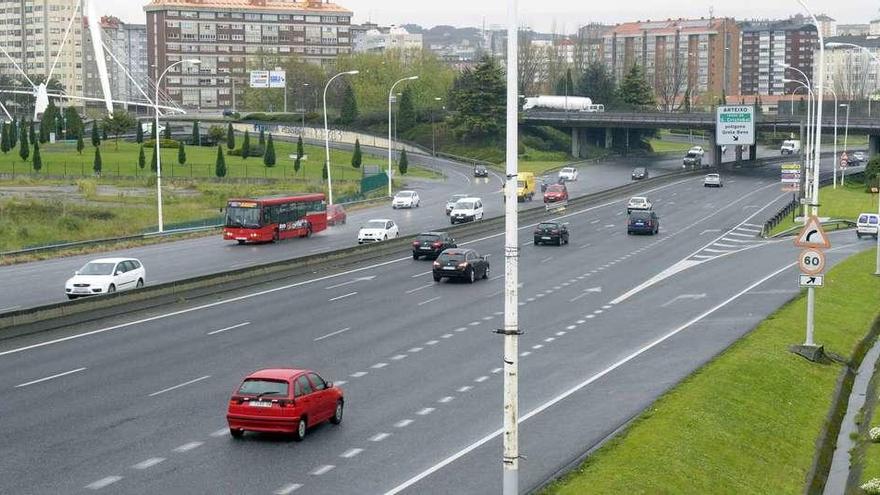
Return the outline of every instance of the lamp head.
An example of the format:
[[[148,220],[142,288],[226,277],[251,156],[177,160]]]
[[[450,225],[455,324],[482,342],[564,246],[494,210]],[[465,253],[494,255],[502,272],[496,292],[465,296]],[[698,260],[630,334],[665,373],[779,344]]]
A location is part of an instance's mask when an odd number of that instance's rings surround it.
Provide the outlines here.
[[[200,65],[201,63],[201,61],[196,59],[188,59],[184,61],[186,62],[195,65]]]
[[[416,76],[412,76],[405,79],[407,80],[418,80],[419,78],[419,76],[417,75]]]
[[[354,75],[359,74],[359,70],[351,70],[353,71],[349,71],[345,72],[345,74],[350,75]]]

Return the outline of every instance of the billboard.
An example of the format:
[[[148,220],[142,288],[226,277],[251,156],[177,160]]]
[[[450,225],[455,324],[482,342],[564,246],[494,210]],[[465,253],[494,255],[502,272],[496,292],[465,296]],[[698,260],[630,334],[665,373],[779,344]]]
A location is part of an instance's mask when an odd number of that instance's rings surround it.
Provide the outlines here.
[[[286,71],[280,70],[269,71],[268,82],[268,88],[286,88]]]
[[[269,71],[251,71],[250,76],[250,88],[269,88],[269,83],[270,75]]]
[[[747,145],[751,146],[755,144],[755,128],[754,107],[750,106],[720,106],[717,108],[716,127],[716,144],[720,146],[723,145]]]

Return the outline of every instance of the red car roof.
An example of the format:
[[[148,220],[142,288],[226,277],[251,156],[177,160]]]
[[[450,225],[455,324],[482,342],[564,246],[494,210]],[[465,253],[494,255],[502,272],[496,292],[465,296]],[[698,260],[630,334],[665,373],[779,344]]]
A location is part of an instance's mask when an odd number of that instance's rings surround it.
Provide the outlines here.
[[[256,371],[247,376],[245,379],[251,379],[255,378],[260,379],[265,379],[286,380],[303,373],[310,372],[310,370],[284,368],[270,368]]]

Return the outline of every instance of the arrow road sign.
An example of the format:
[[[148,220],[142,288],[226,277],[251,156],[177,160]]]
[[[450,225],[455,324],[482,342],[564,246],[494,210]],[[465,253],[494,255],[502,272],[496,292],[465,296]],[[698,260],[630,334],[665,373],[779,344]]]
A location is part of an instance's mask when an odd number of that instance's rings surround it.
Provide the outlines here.
[[[691,300],[698,300],[706,298],[708,294],[703,293],[699,294],[686,294],[680,295],[660,306],[663,307],[667,307],[675,303],[680,300],[688,299]]]
[[[803,275],[799,275],[799,283],[800,287],[804,288],[815,287],[824,287],[824,275],[805,275],[801,274]]]
[[[814,216],[809,216],[804,226],[793,245],[804,248],[813,248],[826,249],[831,247],[830,240],[824,230],[818,217]]]

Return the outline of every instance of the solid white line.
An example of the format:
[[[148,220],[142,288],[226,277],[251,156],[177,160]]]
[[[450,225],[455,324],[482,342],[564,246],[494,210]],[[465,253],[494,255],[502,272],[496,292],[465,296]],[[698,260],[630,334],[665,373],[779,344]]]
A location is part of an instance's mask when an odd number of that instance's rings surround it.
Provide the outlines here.
[[[442,298],[442,296],[436,296],[436,297],[423,301],[417,304],[417,306],[422,306],[438,300]]]
[[[224,328],[207,333],[207,335],[213,335],[217,334],[238,328],[250,325],[252,323],[248,322],[244,322],[239,324]]]
[[[495,368],[491,370],[492,375],[493,374],[496,374],[504,370],[503,369],[503,368],[498,367],[500,368]]]
[[[675,329],[645,345],[596,374],[590,377],[520,417],[519,424],[539,414],[621,367],[709,316],[729,304],[743,295],[794,266],[792,262],[763,278],[719,304]],[[414,485],[425,478],[445,467],[499,436],[503,433],[503,429],[498,429],[427,469],[399,485],[386,492],[385,495],[394,495]]]
[[[162,462],[166,459],[158,457],[156,458],[151,458],[136,464],[131,467],[139,470],[145,470]]]
[[[352,328],[351,327],[347,327],[342,329],[328,334],[314,339],[316,342],[348,331]]]
[[[274,495],[288,495],[302,487],[302,484],[292,483],[287,485],[286,485],[273,492]]]
[[[352,448],[340,455],[340,457],[345,458],[352,458],[363,452],[364,449],[358,448]]]
[[[21,308],[21,305],[16,305],[14,306],[7,307],[3,308],[0,308],[0,313],[1,313],[14,310]]]
[[[182,453],[187,451],[192,450],[202,445],[204,442],[194,441],[180,446],[174,449],[174,452]]]
[[[526,357],[530,355],[531,355],[531,351],[526,351],[521,353],[520,352],[520,357]]]
[[[743,246],[736,245],[724,244],[720,242],[717,242],[712,246],[724,248],[735,249],[743,247]]]
[[[328,302],[332,302],[336,301],[353,296],[358,294],[358,292],[353,292],[344,295],[329,299]]]
[[[84,487],[88,489],[97,490],[103,488],[117,482],[123,478],[120,476],[108,476],[92,483]]]
[[[369,441],[374,442],[380,442],[384,440],[390,436],[390,434],[388,433],[380,433],[370,438]]]
[[[202,377],[192,380],[155,392],[148,395],[149,397],[153,397],[188,385],[210,378],[210,374]]]
[[[80,372],[86,370],[87,368],[83,367],[77,369],[57,374],[43,378],[20,384],[15,386],[14,388],[19,388],[51,380],[57,378]]]
[[[714,253],[728,253],[731,251],[727,250],[719,250],[710,248],[706,248],[702,251]]]
[[[733,231],[728,233],[730,234],[729,235],[737,236],[741,237],[745,237],[749,238],[754,239],[756,236],[752,234],[745,234]]]
[[[419,352],[423,350],[423,347],[415,347],[410,349],[406,352],[415,353]]]
[[[748,244],[756,242],[760,242],[754,239],[750,240],[731,239],[726,237],[721,239],[723,240],[721,241],[727,242],[731,242],[741,244]],[[753,237],[755,236],[750,236]]]
[[[334,469],[336,467],[333,465],[323,465],[316,469],[310,473],[311,475],[320,476]]]

